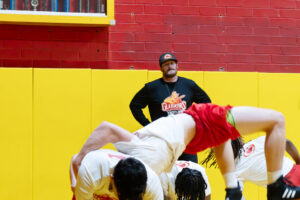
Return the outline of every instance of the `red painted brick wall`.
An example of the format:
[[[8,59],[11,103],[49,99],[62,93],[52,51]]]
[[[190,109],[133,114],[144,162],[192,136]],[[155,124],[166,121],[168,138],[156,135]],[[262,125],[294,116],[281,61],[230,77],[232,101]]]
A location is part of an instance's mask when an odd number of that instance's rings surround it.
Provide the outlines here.
[[[215,71],[221,68],[227,71],[291,72],[300,72],[300,1],[292,0],[165,0],[115,0],[115,8],[116,26],[108,28],[79,28],[0,25],[0,65],[8,67],[67,67],[125,69],[132,67],[136,69],[158,69],[158,58],[161,53],[167,51],[174,52],[178,59],[181,70],[198,70]]]
[[[108,52],[108,28],[59,27],[43,26],[29,26],[7,25],[0,25],[0,67],[17,67],[60,68],[107,68]]]
[[[254,71],[277,72],[300,72],[300,2],[293,0],[170,0],[117,0],[115,9],[117,25],[109,30],[110,37],[109,48],[110,55],[109,68],[118,68],[127,69],[131,66],[138,69],[158,69],[158,56],[165,51],[173,51],[178,58],[180,68],[184,70],[217,70],[221,67],[227,71]]]

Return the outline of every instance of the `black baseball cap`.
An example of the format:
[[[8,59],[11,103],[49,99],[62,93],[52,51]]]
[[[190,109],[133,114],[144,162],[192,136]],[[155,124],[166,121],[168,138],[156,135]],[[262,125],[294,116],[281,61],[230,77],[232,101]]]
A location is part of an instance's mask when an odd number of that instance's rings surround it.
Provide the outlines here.
[[[159,58],[159,63],[161,67],[163,63],[167,61],[172,60],[176,62],[177,63],[178,62],[174,55],[171,53],[166,53],[162,54]]]

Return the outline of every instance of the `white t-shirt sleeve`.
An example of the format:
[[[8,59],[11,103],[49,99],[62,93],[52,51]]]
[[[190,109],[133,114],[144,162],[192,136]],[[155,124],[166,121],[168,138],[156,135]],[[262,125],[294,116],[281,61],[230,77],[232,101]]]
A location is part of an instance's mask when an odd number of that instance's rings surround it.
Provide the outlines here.
[[[206,196],[210,195],[211,193],[211,189],[208,179],[207,175],[204,169],[202,170],[204,171],[201,171],[203,177],[207,185],[207,189],[206,187],[205,192]]]
[[[94,194],[100,193],[109,194],[109,190],[108,186],[109,178],[111,171],[114,167],[119,161],[119,160],[129,156],[127,156],[118,152],[106,150],[98,150],[91,152],[85,156],[79,169],[75,191],[76,200],[94,200]],[[158,177],[154,171],[146,165],[145,165],[147,172],[147,187],[144,195],[143,200],[163,200],[163,193],[161,185]]]
[[[93,181],[87,168],[84,164],[82,164],[79,169],[78,174],[76,187],[75,192],[76,200],[93,200],[93,196],[94,190],[93,185]]]
[[[255,142],[261,144],[263,144],[264,145],[266,137],[265,135],[263,136],[261,136],[257,138],[250,141],[248,142],[250,143]]]
[[[145,194],[143,198],[143,200],[160,200],[164,199],[162,187],[159,179],[157,174],[151,169],[147,166],[146,165],[147,175],[147,186]]]
[[[106,152],[102,150],[96,150],[87,154],[84,158],[78,172],[76,188],[75,187],[75,192],[76,200],[93,200],[93,196],[96,191],[101,191],[105,189],[104,185],[105,185],[110,174],[111,162],[110,162]]]

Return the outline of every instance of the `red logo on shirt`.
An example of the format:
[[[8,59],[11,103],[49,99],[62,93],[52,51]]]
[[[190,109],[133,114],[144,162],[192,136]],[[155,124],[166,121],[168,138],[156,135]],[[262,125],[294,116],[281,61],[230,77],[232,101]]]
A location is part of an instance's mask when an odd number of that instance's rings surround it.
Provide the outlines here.
[[[178,161],[174,164],[177,164],[175,165],[181,168],[186,168],[190,166],[190,163],[185,161]]]
[[[100,195],[94,194],[93,195],[93,199],[96,200],[118,200],[118,199],[111,197],[107,194]]]
[[[162,104],[162,110],[166,112],[168,112],[168,114],[175,114],[183,112],[186,108],[186,101],[182,101],[182,97],[183,98],[186,96],[184,95],[179,96],[179,94],[174,91],[170,96],[166,98]]]
[[[248,146],[244,149],[243,156],[246,157],[250,156],[255,150],[255,146],[256,145],[252,144]]]
[[[111,158],[116,158],[120,160],[125,158],[125,156],[117,155],[109,154],[107,155]]]

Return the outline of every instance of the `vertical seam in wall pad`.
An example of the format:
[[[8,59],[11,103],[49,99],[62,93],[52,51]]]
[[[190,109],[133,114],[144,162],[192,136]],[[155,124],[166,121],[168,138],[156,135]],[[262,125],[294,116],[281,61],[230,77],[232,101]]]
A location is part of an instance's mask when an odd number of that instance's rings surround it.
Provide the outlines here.
[[[34,83],[35,78],[34,73],[35,69],[33,67],[32,69],[32,92],[31,90],[32,96],[32,135],[31,133],[32,141],[32,145],[31,152],[32,150],[31,154],[32,154],[31,160],[32,158],[31,162],[32,166],[31,165],[32,170],[31,175],[32,187],[31,191],[32,193],[32,200],[34,200],[34,134],[35,130],[34,125],[34,91],[35,81]]]
[[[90,110],[90,128],[89,133],[93,132],[92,131],[93,121],[94,120],[93,117],[93,108],[92,110],[93,104],[93,94],[92,96],[93,92],[93,73],[94,75],[93,71],[95,70],[91,69],[90,70],[90,106],[89,104]]]

